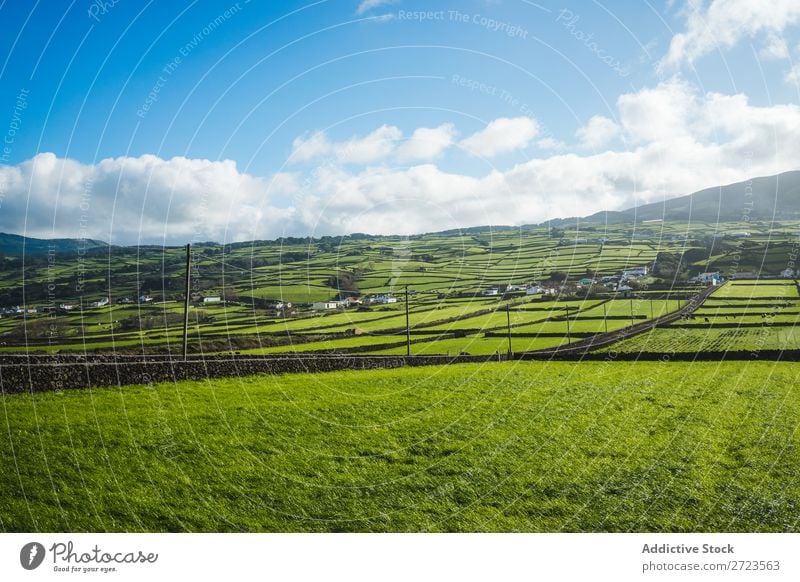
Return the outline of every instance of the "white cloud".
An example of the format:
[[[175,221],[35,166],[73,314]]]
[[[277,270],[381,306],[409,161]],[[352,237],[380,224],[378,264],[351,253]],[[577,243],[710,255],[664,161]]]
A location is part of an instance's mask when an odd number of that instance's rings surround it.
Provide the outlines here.
[[[148,156],[114,158],[90,165],[44,153],[16,166],[0,167],[0,185],[5,193],[0,221],[0,231],[18,232],[27,221],[29,236],[81,237],[84,221],[87,236],[124,243],[199,240],[237,240],[359,232],[405,234],[475,225],[535,223],[558,217],[590,214],[604,209],[617,210],[688,193],[706,187],[800,168],[800,106],[792,104],[761,107],[750,104],[744,94],[701,93],[682,81],[674,80],[618,98],[619,134],[632,149],[589,154],[566,153],[533,159],[506,169],[473,176],[445,171],[430,163],[398,169],[378,164],[355,169],[347,160],[369,157],[360,150],[398,141],[398,132],[385,125],[364,138],[352,138],[359,145],[343,153],[342,146],[313,135],[303,141],[314,151],[325,150],[332,160],[302,174],[282,173],[262,178],[239,171],[234,162]],[[427,141],[412,139],[380,155],[389,160],[410,142],[416,144],[405,155],[432,155],[446,146],[445,138],[423,153]],[[455,135],[455,129],[446,125],[414,133],[418,138],[428,132]]]
[[[383,125],[364,137],[354,137],[342,142],[331,142],[325,132],[317,132],[308,137],[297,137],[293,142],[293,150],[290,156],[290,162],[294,163],[308,161],[323,157],[331,157],[340,163],[364,164],[376,162],[385,159],[394,152],[397,143],[402,137],[402,132],[398,127]]]
[[[795,84],[800,83],[800,63],[794,63],[790,69],[785,73],[784,80],[788,83],[793,83]]]
[[[95,238],[123,243],[200,240],[223,240],[226,236],[241,239],[252,238],[257,228],[279,229],[286,210],[270,206],[271,198],[297,190],[297,181],[293,175],[284,173],[262,178],[240,172],[233,161],[214,161],[177,157],[167,160],[154,156],[108,158],[92,165],[82,164],[74,160],[58,158],[53,153],[43,153],[16,166],[0,167],[0,183],[4,184],[6,194],[0,219],[0,231],[21,232],[23,225],[27,225],[27,235],[43,237]]]
[[[336,155],[339,160],[344,163],[363,164],[370,163],[384,159],[393,153],[397,143],[402,137],[401,130],[393,126],[384,125],[362,138],[353,138],[336,146]]]
[[[356,10],[356,15],[361,15],[376,8],[392,4],[396,4],[397,0],[362,0]]]
[[[684,63],[690,64],[700,57],[718,48],[730,48],[744,38],[753,38],[766,33],[769,42],[781,34],[786,27],[800,22],[800,3],[796,0],[771,0],[768,5],[750,0],[712,0],[708,5],[702,0],[690,0],[687,4],[687,23],[686,30],[673,36],[668,53],[661,62],[662,69],[677,67]]]
[[[694,90],[690,85],[678,79],[673,79],[654,88],[648,88],[634,93],[624,94],[619,97],[617,103],[621,124],[630,140],[638,143],[682,137],[696,132],[703,128],[689,126],[688,121],[694,102]]]
[[[438,157],[448,148],[452,145],[457,134],[454,126],[450,123],[446,123],[434,128],[420,128],[416,129],[410,138],[398,148],[396,154],[399,161],[432,160]]]
[[[789,52],[786,40],[780,34],[769,34],[766,45],[759,51],[759,55],[763,58],[768,59],[784,59],[789,57]]]
[[[576,135],[580,141],[581,146],[587,148],[598,148],[606,145],[618,135],[620,130],[619,126],[612,120],[604,116],[596,115],[591,118],[585,126],[577,130]]]
[[[333,150],[333,146],[325,133],[320,131],[314,133],[308,137],[297,137],[293,142],[293,150],[290,156],[290,161],[294,163],[308,161],[320,157],[330,155]]]
[[[529,144],[539,133],[539,126],[535,119],[528,117],[518,117],[514,118],[499,118],[489,123],[486,128],[461,141],[460,146],[473,155],[487,158],[491,158],[501,154],[526,148]]]

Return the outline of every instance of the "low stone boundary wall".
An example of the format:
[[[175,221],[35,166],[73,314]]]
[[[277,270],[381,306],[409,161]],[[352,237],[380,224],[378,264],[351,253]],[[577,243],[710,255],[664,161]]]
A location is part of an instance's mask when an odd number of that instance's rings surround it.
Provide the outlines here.
[[[193,358],[186,361],[163,358],[85,358],[43,357],[9,363],[7,358],[0,359],[0,391],[7,394],[11,393],[48,391],[154,383],[267,374],[328,372],[343,370],[361,370],[397,368],[406,366],[439,365],[458,363],[498,361],[506,356],[423,356],[401,357],[321,355],[317,354],[309,357],[299,356],[277,357],[227,357]]]

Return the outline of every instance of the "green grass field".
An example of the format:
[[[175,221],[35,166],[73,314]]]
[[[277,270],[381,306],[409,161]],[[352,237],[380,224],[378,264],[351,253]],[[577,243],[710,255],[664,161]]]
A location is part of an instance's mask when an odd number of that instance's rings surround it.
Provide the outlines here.
[[[0,531],[800,531],[800,403],[798,366],[784,363],[632,363],[618,362],[475,364],[379,371],[256,377],[106,389],[2,396],[0,443]]]
[[[761,350],[777,350],[800,349],[800,300],[796,283],[791,280],[737,281],[727,283],[719,289],[695,311],[690,320],[680,320],[669,326],[651,331],[614,344],[602,351],[635,352],[687,353],[705,351],[721,352],[734,351],[752,351],[755,358]]]

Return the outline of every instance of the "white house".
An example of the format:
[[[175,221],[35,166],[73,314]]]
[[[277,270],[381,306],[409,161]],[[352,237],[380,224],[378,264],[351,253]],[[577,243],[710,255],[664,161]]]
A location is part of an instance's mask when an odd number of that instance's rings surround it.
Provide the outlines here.
[[[526,295],[534,295],[543,293],[544,290],[541,287],[537,286],[529,286],[526,291]]]
[[[386,304],[392,304],[397,302],[397,298],[390,294],[386,294],[384,295],[373,296],[370,300],[371,303]]]
[[[484,296],[495,296],[499,295],[499,289],[495,288],[488,288],[490,289],[485,289],[480,292]]]
[[[622,276],[626,278],[635,277],[646,276],[649,271],[648,266],[643,266],[625,270],[622,271]]]
[[[109,304],[109,300],[107,297],[91,303],[91,307],[95,307],[96,308],[105,306]]]
[[[721,277],[719,272],[706,272],[698,275],[697,281],[704,284],[718,285],[721,281]]]
[[[221,297],[219,296],[206,296],[204,297],[203,298],[203,303],[206,304],[213,303],[217,303],[221,302]]]
[[[316,311],[320,311],[333,309],[337,309],[341,304],[337,301],[324,301],[320,302],[314,302],[312,305],[312,309]]]
[[[138,297],[139,303],[140,303],[152,302],[154,298],[148,295],[142,295]]]

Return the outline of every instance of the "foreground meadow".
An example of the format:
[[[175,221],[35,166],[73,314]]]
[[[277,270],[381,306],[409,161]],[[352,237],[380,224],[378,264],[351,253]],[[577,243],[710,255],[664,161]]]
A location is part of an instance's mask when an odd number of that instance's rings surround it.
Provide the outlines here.
[[[800,403],[796,365],[764,362],[686,363],[514,363],[274,376],[0,397],[0,531],[793,531],[800,531]]]

